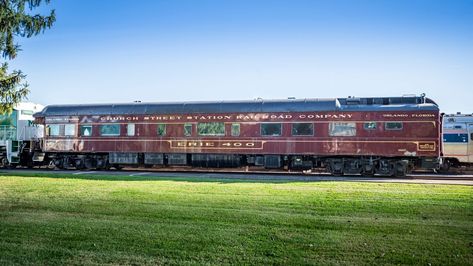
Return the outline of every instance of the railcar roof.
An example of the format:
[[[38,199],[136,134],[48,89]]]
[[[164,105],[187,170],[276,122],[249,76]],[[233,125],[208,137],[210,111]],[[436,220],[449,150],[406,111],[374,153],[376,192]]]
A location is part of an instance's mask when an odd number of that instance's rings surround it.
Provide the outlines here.
[[[383,98],[342,98],[320,99],[304,99],[270,100],[235,101],[193,102],[134,103],[106,104],[53,105],[46,106],[41,112],[35,114],[34,117],[57,116],[94,115],[119,115],[142,114],[181,114],[204,113],[241,113],[264,112],[300,112],[323,111],[401,111],[428,110],[439,110],[438,106],[435,102],[428,98],[422,97],[385,97]]]

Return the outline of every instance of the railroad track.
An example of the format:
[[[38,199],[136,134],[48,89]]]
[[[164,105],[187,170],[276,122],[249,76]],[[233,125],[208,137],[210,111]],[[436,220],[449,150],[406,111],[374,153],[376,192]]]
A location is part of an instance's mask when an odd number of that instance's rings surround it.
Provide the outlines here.
[[[136,168],[126,168],[120,171],[116,170],[111,171],[97,170],[80,171],[75,170],[36,169],[13,169],[15,170],[4,169],[0,170],[0,174],[5,173],[11,174],[18,173],[23,175],[28,174],[65,174],[73,176],[77,178],[86,178],[89,176],[97,176],[112,175],[125,178],[122,180],[129,180],[133,178],[155,180],[158,178],[199,178],[213,180],[217,179],[222,180],[227,180],[260,181],[267,182],[271,181],[278,182],[292,182],[296,181],[313,182],[331,181],[354,182],[370,182],[393,183],[435,184],[464,185],[473,185],[473,175],[469,174],[448,174],[418,173],[410,174],[405,177],[387,177],[379,176],[367,177],[354,175],[350,176],[335,176],[325,173],[278,172],[276,171],[240,171],[226,171],[222,169],[215,170],[203,169],[193,169],[191,170],[179,168],[154,169]]]

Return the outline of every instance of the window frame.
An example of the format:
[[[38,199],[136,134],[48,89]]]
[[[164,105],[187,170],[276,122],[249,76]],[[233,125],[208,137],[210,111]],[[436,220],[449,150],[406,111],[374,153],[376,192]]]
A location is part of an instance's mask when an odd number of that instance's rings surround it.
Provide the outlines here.
[[[47,131],[47,136],[52,137],[60,137],[65,135],[63,134],[61,134],[61,126],[64,127],[64,124],[48,124],[46,125]],[[57,127],[57,131],[58,133],[53,135],[52,133],[51,135],[52,130],[52,126]]]
[[[282,124],[283,123],[260,123],[260,135],[264,137],[278,137],[282,136],[283,131]],[[279,134],[277,135],[272,134],[274,135],[263,134],[263,126],[267,126],[265,125],[279,125]]]
[[[328,135],[331,137],[356,137],[357,135],[357,123],[355,122],[329,122],[328,127]],[[350,127],[354,129],[354,134],[348,134],[350,135],[342,134],[336,134],[335,135],[334,130],[337,125],[340,126],[341,124],[345,124],[347,125],[349,124],[354,126]]]
[[[240,136],[241,132],[241,124],[239,123],[232,123],[231,126],[230,135],[234,137],[236,137]],[[238,128],[238,134],[234,134],[234,127],[237,126],[236,128]]]
[[[122,135],[120,134],[120,130],[121,130],[120,124],[103,124],[99,125],[99,135],[103,137],[114,137]],[[114,127],[118,127],[118,133],[108,134],[103,134],[102,132],[102,128],[107,126]]]
[[[193,124],[191,123],[185,123],[183,126],[183,131],[184,129],[183,133],[185,137],[191,137],[193,132],[192,133],[193,129]],[[186,130],[186,127],[190,127],[190,131]]]
[[[215,136],[219,137],[227,135],[225,133],[225,123],[223,122],[198,122],[196,128],[197,126],[197,135],[200,136]],[[223,133],[212,133],[202,134],[199,127],[200,125],[204,125],[205,124],[218,124],[219,128],[219,129],[223,129]]]
[[[306,122],[294,122],[296,123],[291,123],[291,136],[301,137],[310,136],[314,136],[315,134],[315,127],[314,123]],[[307,124],[311,125],[311,134],[294,134],[294,126],[297,124]]]
[[[93,125],[91,124],[83,124],[79,126],[79,135],[82,137],[92,137],[93,135]],[[85,128],[86,127],[90,128],[90,135],[84,135],[83,132],[82,128]]]
[[[136,124],[134,123],[127,123],[126,130],[126,136],[131,137],[135,136],[136,134]],[[130,134],[130,129],[133,128],[132,132],[134,133],[132,134]]]
[[[443,143],[452,144],[468,144],[469,142],[469,138],[468,133],[443,133],[442,136],[442,141]],[[454,136],[456,137],[455,140],[463,140],[461,141],[447,141],[445,137],[447,136],[445,135]],[[451,139],[453,139],[452,137]]]
[[[68,123],[69,124],[64,124],[64,136],[68,137],[72,137],[77,135],[76,128],[76,124]],[[65,129],[69,126],[71,126],[73,130],[73,133],[71,134],[67,134],[67,130]]]
[[[23,115],[32,115],[36,112],[32,110],[28,110],[24,109],[26,110],[21,110],[20,114]]]
[[[165,123],[158,123],[157,125],[156,123],[157,136],[161,137],[166,136],[166,133],[167,127]],[[160,134],[160,126],[162,126],[163,127],[162,134]]]
[[[387,122],[384,122],[384,129],[388,131],[400,131],[404,129],[403,122],[395,121],[391,121]],[[387,124],[395,124],[397,123],[401,125],[401,127],[399,128],[388,128]]]
[[[367,121],[369,122],[364,122],[363,125],[363,129],[369,131],[376,130],[377,128],[377,124],[379,124],[375,121]],[[368,127],[366,126],[370,124],[374,124],[374,128]]]

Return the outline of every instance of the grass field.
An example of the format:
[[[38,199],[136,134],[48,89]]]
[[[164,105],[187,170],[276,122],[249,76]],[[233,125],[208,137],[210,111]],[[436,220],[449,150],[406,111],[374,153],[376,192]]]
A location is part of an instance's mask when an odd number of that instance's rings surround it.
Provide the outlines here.
[[[223,179],[124,177],[120,176],[50,175],[44,176],[0,176],[0,264],[242,264],[319,264],[323,265],[356,264],[374,264],[473,265],[473,187],[438,185],[388,184],[345,182],[310,182],[227,180]]]

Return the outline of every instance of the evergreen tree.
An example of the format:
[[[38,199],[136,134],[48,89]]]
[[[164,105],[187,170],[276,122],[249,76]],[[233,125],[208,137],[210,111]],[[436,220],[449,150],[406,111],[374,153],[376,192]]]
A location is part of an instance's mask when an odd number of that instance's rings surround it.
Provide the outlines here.
[[[15,41],[15,37],[24,37],[29,38],[43,32],[46,28],[50,28],[55,20],[55,14],[53,9],[48,16],[43,16],[39,14],[29,14],[36,8],[40,6],[43,2],[48,4],[51,0],[0,0],[0,48],[1,56],[6,60],[13,60],[16,56],[21,47]],[[7,62],[3,62],[0,67],[0,113],[11,112],[14,106],[25,98],[29,92],[28,85],[24,80],[25,76],[21,71],[15,70],[8,74],[8,66]]]

